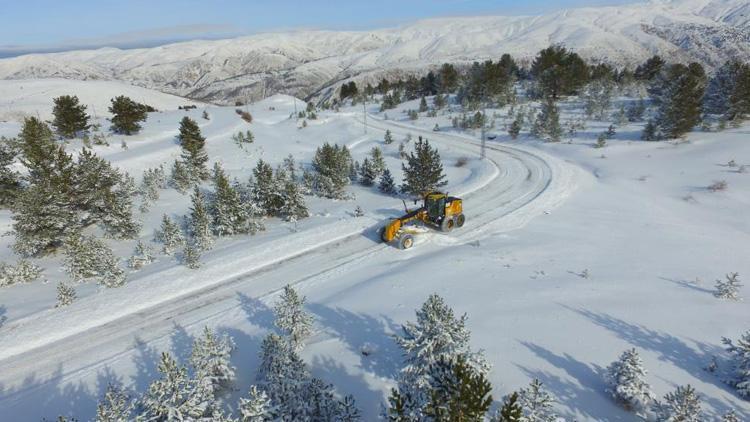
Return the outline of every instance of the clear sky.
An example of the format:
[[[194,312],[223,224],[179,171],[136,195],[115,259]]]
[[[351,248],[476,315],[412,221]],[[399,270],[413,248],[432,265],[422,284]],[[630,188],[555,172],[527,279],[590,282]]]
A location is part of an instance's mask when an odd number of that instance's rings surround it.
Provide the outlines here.
[[[630,3],[636,0],[564,0],[554,1],[532,0],[372,0],[363,1],[355,0],[148,0],[0,0],[0,55],[7,56],[21,52],[107,46],[128,47],[154,45],[168,41],[201,38],[219,38],[266,31],[303,28],[342,29],[365,29],[398,25],[421,18],[437,16],[498,14],[510,15],[538,14],[562,8]]]

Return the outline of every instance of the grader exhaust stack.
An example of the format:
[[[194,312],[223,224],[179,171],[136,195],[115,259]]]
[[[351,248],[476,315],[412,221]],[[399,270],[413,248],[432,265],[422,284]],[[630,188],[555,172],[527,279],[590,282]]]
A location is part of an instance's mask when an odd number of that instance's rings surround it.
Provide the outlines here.
[[[462,200],[440,192],[431,192],[424,196],[423,206],[410,212],[404,200],[405,215],[391,220],[387,225],[380,229],[381,240],[387,243],[395,241],[401,249],[408,249],[413,246],[415,231],[409,228],[417,224],[421,224],[435,228],[448,233],[456,227],[462,227],[465,222],[462,206]]]

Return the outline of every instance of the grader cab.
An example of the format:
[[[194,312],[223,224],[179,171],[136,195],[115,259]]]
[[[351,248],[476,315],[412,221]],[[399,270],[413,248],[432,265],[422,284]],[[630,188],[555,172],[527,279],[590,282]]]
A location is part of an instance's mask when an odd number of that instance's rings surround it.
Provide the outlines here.
[[[425,195],[423,199],[423,204],[420,208],[410,211],[406,208],[406,214],[398,218],[393,219],[380,230],[380,238],[387,243],[397,241],[398,246],[402,249],[410,249],[414,243],[414,237],[417,232],[414,226],[428,226],[448,233],[456,227],[462,227],[466,221],[463,213],[462,202],[460,198],[452,197],[440,192],[432,192]]]

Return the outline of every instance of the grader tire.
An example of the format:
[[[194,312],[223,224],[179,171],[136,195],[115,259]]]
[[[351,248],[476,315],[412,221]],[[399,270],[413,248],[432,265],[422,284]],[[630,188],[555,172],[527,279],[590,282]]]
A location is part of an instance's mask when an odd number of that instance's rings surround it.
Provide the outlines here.
[[[409,234],[404,234],[406,235],[401,236],[399,240],[399,248],[403,250],[405,250],[409,249],[413,246],[414,242],[414,238],[413,236]]]
[[[442,232],[451,232],[455,226],[455,221],[451,218],[445,218],[441,223],[440,228]]]
[[[464,226],[465,222],[466,219],[464,214],[460,214],[456,217],[456,221],[455,223],[456,227],[460,228]]]
[[[386,228],[385,227],[381,227],[378,231],[378,235],[381,241],[387,243],[387,241],[385,238],[385,232]]]

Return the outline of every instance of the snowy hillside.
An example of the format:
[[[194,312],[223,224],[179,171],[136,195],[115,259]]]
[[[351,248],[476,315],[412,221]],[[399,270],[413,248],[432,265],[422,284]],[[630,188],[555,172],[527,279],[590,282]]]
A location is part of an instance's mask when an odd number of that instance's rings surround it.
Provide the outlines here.
[[[446,62],[464,63],[490,58],[495,59],[504,53],[509,53],[520,59],[530,59],[541,49],[555,43],[562,43],[589,59],[629,65],[634,65],[655,54],[681,61],[697,60],[714,67],[731,57],[750,58],[750,7],[745,0],[654,0],[647,3],[609,7],[572,9],[541,16],[506,17],[494,16],[429,19],[398,28],[358,32],[308,31],[263,34],[227,40],[185,42],[147,49],[123,50],[108,48],[98,50],[32,55],[0,60],[0,79],[18,79],[60,77],[76,79],[113,79],[199,100],[228,104],[282,92],[303,97],[327,92],[329,88],[348,78],[361,78],[372,81],[386,73],[395,74]]]

